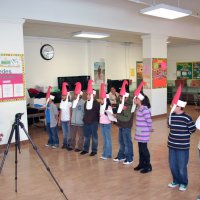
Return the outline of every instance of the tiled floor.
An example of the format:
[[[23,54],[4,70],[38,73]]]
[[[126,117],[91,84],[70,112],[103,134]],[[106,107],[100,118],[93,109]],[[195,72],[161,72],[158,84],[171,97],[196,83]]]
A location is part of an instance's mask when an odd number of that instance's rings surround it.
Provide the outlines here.
[[[195,200],[200,191],[200,163],[198,156],[197,144],[200,137],[200,132],[198,131],[192,136],[191,141],[190,160],[188,169],[189,171],[189,186],[187,191],[181,192],[177,189],[171,189],[166,186],[171,180],[171,176],[168,165],[168,152],[167,143],[168,129],[166,123],[166,117],[161,116],[153,119],[154,132],[152,134],[149,146],[153,171],[147,174],[143,174],[133,171],[133,167],[138,164],[138,155],[137,144],[134,140],[134,163],[130,166],[125,166],[121,163],[115,163],[111,160],[103,160],[99,159],[102,151],[102,140],[100,130],[99,133],[99,148],[98,155],[91,157],[87,154],[83,156],[78,153],[61,149],[54,149],[43,147],[47,140],[47,135],[43,128],[29,128],[29,134],[41,153],[42,156],[63,189],[69,200],[147,200]],[[15,192],[15,152],[14,147],[11,147],[7,156],[5,162],[0,178],[0,199],[5,200],[58,200],[65,199],[50,175],[34,150],[30,144],[22,145],[21,154],[18,155],[18,193]],[[118,132],[117,128],[114,124],[112,128],[113,152],[113,157],[116,156],[118,149]],[[194,108],[188,105],[187,110],[192,115],[195,120],[199,114]],[[62,139],[61,129],[59,132],[60,142]],[[134,127],[131,133],[134,134]],[[0,150],[1,152],[0,157],[4,151]]]

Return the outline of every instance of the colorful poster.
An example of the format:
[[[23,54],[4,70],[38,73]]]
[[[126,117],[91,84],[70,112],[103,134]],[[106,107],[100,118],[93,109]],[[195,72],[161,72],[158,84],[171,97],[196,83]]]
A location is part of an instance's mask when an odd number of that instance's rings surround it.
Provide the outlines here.
[[[143,62],[136,62],[137,78],[138,79],[143,79]]]
[[[192,79],[192,69],[193,63],[191,62],[185,62],[181,63],[177,63],[176,65],[177,67],[177,79],[180,79],[184,78],[188,79]]]
[[[133,78],[135,75],[135,69],[134,68],[130,68],[130,78]]]
[[[153,88],[166,88],[167,86],[167,59],[163,58],[153,58],[152,61],[152,82]]]
[[[200,79],[200,62],[194,62],[193,65],[193,79]]]
[[[25,98],[24,81],[24,58],[23,54],[0,54],[0,101],[6,101],[21,100]]]
[[[105,83],[105,62],[95,62],[94,65],[94,82],[97,84]]]
[[[143,60],[143,80],[146,84],[144,87],[144,88],[149,89],[151,88],[151,58],[146,58],[144,59]]]

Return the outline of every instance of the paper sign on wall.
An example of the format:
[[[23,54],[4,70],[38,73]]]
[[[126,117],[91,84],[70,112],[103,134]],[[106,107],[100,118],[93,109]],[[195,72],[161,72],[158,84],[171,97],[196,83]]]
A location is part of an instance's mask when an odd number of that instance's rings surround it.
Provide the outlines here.
[[[4,101],[8,101],[21,100],[25,98],[24,79],[24,55],[22,54],[0,54],[0,102]]]

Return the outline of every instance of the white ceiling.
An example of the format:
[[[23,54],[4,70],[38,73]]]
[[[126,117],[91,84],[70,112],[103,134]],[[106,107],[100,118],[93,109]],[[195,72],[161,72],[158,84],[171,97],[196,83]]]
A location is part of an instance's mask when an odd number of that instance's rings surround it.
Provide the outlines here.
[[[141,37],[142,33],[124,31],[109,29],[105,29],[96,27],[92,27],[77,25],[59,23],[39,21],[33,20],[26,20],[24,27],[24,36],[41,37],[57,38],[66,39],[76,39],[72,37],[74,32],[85,31],[106,33],[110,34],[110,37],[102,40],[106,41],[115,42],[129,42],[137,44],[141,44],[142,42]],[[137,8],[139,13],[140,9],[146,7],[155,3],[164,3],[175,6],[178,6],[178,2],[181,8],[192,10],[193,16],[186,17],[181,19],[194,24],[194,26],[200,25],[200,11],[200,0],[136,0],[146,4],[141,3],[137,3],[131,2],[127,0],[120,0],[127,4],[133,4]],[[186,45],[195,44],[199,43],[200,45],[200,40],[193,40],[177,38],[172,38],[172,37],[168,39],[170,40],[169,46]]]

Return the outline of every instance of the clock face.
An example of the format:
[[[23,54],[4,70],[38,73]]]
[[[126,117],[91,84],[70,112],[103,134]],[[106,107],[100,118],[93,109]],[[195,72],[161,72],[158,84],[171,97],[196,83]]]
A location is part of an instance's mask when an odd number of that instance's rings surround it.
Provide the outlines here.
[[[40,50],[40,53],[43,59],[47,60],[51,60],[54,56],[54,49],[51,45],[47,44],[46,44],[42,46]]]

